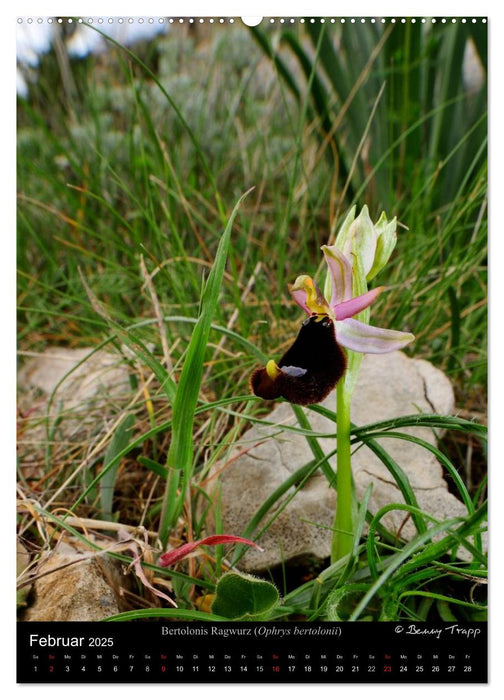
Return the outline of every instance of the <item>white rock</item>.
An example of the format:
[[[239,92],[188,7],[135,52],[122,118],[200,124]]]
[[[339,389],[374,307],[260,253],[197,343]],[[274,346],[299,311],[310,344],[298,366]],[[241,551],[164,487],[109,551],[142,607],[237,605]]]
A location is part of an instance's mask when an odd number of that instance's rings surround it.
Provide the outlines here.
[[[114,402],[126,400],[131,396],[127,366],[121,356],[102,350],[95,352],[90,348],[79,348],[49,347],[42,353],[28,359],[23,365],[18,375],[19,405],[21,412],[27,414],[26,423],[30,430],[30,441],[36,442],[37,436],[44,440],[45,426],[40,423],[46,416],[48,401],[51,400],[49,415],[51,421],[58,420],[59,435],[69,439],[97,426],[105,427],[106,417],[111,415],[110,407]]]
[[[115,388],[124,389],[129,377],[122,357],[103,351],[93,352],[92,348],[79,348],[49,347],[43,353],[27,360],[19,373],[19,385],[24,388],[36,389],[49,395],[56,389],[58,393],[55,401],[62,398],[68,408],[73,408],[85,402],[93,399],[100,394],[104,395]]]
[[[116,563],[100,556],[90,556],[90,551],[60,541],[55,550],[43,556],[36,570],[37,579],[34,584],[34,602],[27,610],[24,621],[97,621],[120,612],[123,605],[121,595],[121,578],[120,570]]]
[[[297,425],[291,405],[281,402],[267,418],[277,427],[255,425],[243,435],[239,445],[235,445],[226,461],[215,464],[210,475],[216,482],[215,496],[221,503],[223,533],[241,535],[250,520],[269,495],[295,471],[314,459],[305,437],[285,430],[279,434],[279,424]],[[450,382],[444,374],[425,361],[408,358],[404,353],[396,352],[384,355],[366,355],[363,359],[352,405],[352,422],[357,425],[364,425],[395,417],[422,413],[448,415],[454,411],[454,395]],[[240,561],[239,567],[248,570],[262,570],[292,559],[307,556],[322,558],[329,556],[336,495],[328,486],[326,479],[319,470],[295,496],[263,535],[256,540],[264,549],[264,553],[251,548]],[[448,491],[441,466],[430,452],[415,444],[394,438],[386,438],[378,441],[407,474],[421,509],[440,520],[466,514],[465,506]],[[405,502],[386,466],[366,447],[361,447],[352,455],[352,467],[357,496],[361,499],[369,483],[374,484],[369,509],[374,513],[383,505]],[[397,532],[401,528],[401,537],[411,538],[417,531],[404,511],[393,511],[381,521],[389,530]],[[334,423],[308,409],[304,409],[315,432],[335,433]],[[432,444],[436,444],[436,436],[430,428],[401,429],[422,438]],[[320,438],[319,442],[326,455],[335,449],[335,438]],[[322,405],[335,411],[336,399],[334,391]],[[275,512],[294,493],[292,488],[275,507]],[[265,524],[273,514],[271,510],[261,524]],[[330,464],[335,469],[335,457],[331,457]]]

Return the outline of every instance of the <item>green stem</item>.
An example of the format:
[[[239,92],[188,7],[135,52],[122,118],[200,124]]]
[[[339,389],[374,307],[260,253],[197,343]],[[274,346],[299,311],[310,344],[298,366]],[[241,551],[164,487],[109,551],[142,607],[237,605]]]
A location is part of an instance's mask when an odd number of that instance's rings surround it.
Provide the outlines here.
[[[166,481],[162,508],[160,520],[159,533],[159,538],[164,548],[167,543],[169,534],[174,524],[176,517],[178,491],[180,482],[181,470],[170,467],[168,461],[168,477]]]
[[[345,381],[340,381],[337,386],[337,469],[336,482],[337,498],[331,552],[331,562],[335,562],[351,552],[353,544],[352,495],[351,451],[350,436],[350,408],[351,398],[345,390]]]

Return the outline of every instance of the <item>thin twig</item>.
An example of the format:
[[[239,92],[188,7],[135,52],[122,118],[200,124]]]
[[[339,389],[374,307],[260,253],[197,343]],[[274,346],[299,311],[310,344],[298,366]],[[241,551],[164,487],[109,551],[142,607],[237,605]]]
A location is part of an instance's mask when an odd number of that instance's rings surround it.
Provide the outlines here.
[[[114,542],[106,548],[91,552],[73,560],[69,562],[61,564],[43,572],[29,577],[17,584],[17,590],[23,588],[44,577],[79,563],[94,559],[97,557],[110,552],[119,552],[130,549],[129,543],[125,542]],[[55,548],[53,551],[57,551]]]
[[[165,364],[167,371],[171,377],[173,374],[173,365],[169,350],[167,336],[159,301],[151,276],[147,270],[142,254],[140,257],[140,269],[150,294],[155,315],[159,331]]]

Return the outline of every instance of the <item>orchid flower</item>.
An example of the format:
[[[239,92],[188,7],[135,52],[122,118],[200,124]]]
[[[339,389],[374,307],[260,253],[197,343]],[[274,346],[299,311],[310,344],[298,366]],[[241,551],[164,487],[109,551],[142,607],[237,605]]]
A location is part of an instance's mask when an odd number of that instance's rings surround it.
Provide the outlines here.
[[[361,353],[385,353],[401,349],[415,338],[411,333],[374,327],[352,317],[369,307],[386,287],[378,287],[356,297],[352,297],[353,279],[352,264],[338,246],[322,246],[331,282],[331,299],[327,300],[311,277],[302,274],[289,289],[292,299],[308,314],[294,343],[277,364],[271,359],[264,368],[258,369],[251,376],[251,386],[255,394],[269,400],[282,397],[293,403],[304,405],[318,403],[326,397],[342,377],[346,368],[346,357],[342,347]],[[370,259],[369,270],[374,262]]]
[[[384,212],[374,225],[365,205],[357,218],[355,205],[347,215],[336,237],[335,245],[322,247],[327,267],[324,295],[310,276],[302,274],[289,289],[292,299],[308,314],[293,344],[278,362],[270,360],[264,368],[255,369],[251,377],[251,388],[257,396],[269,400],[282,397],[295,404],[306,405],[322,402],[336,386],[336,405],[337,461],[335,478],[336,506],[331,546],[331,563],[335,562],[350,554],[354,545],[353,507],[354,499],[351,464],[351,402],[363,353],[386,353],[403,348],[415,338],[411,333],[379,328],[368,324],[370,306],[385,288],[377,287],[368,291],[368,284],[386,265],[395,247],[397,219],[388,220]]]

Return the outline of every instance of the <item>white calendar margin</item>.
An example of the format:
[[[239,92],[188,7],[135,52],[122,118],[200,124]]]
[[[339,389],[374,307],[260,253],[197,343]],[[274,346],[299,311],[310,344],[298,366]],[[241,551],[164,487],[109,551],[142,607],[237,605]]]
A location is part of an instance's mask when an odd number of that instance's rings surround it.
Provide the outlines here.
[[[431,17],[489,17],[490,191],[490,333],[489,360],[491,381],[489,410],[490,422],[490,547],[492,556],[490,560],[489,685],[476,685],[418,684],[206,684],[118,684],[122,700],[138,699],[150,687],[149,693],[192,695],[197,693],[209,698],[250,700],[259,694],[267,700],[285,691],[296,700],[313,691],[318,698],[344,698],[344,694],[368,693],[373,700],[387,700],[398,697],[440,699],[450,692],[456,693],[458,700],[479,696],[492,698],[503,697],[504,681],[504,661],[502,657],[502,631],[504,627],[504,606],[501,599],[504,588],[502,546],[494,546],[504,533],[503,508],[499,506],[498,495],[504,494],[504,451],[493,444],[492,427],[504,424],[504,412],[496,397],[504,391],[503,367],[491,362],[502,354],[501,341],[502,315],[492,312],[492,300],[497,309],[504,296],[504,276],[499,268],[504,262],[504,216],[498,211],[504,188],[504,118],[501,71],[504,64],[504,9],[495,3],[460,0],[456,3],[380,1],[361,0],[345,1],[312,0],[302,3],[292,0],[256,0],[252,3],[238,3],[233,0],[150,2],[146,5],[132,2],[52,2],[46,3],[24,0],[15,5],[15,13],[8,10],[4,14],[5,37],[0,44],[4,68],[2,76],[12,102],[3,118],[3,148],[8,150],[7,167],[3,167],[1,188],[4,219],[4,240],[7,248],[0,277],[4,314],[9,316],[7,348],[11,350],[16,348],[15,299],[11,299],[15,284],[15,63],[15,23],[17,17],[76,16],[114,16],[191,17],[332,17]],[[100,700],[114,692],[115,684],[16,685],[15,614],[13,575],[3,575],[1,582],[4,604],[2,684],[11,697],[42,700],[60,698],[80,700],[98,692]],[[3,415],[4,480],[12,479],[12,487],[1,490],[6,501],[0,509],[9,565],[14,570],[15,546],[12,528],[15,516],[15,476],[12,459],[15,454],[15,354],[8,351],[4,361],[4,383],[7,387],[7,415]],[[492,79],[496,66],[499,77]]]

